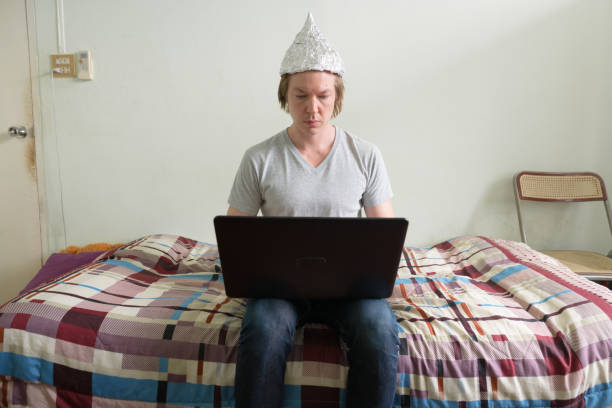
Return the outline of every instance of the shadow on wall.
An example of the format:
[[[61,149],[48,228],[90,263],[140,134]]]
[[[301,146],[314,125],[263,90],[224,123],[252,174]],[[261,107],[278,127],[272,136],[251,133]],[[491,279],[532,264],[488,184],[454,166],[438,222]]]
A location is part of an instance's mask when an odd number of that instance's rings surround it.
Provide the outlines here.
[[[481,235],[512,240],[520,240],[520,236],[512,187],[512,176],[506,178],[498,178],[487,184],[482,193],[479,197],[472,197],[475,199],[472,206],[473,210],[466,220],[465,230],[472,234]],[[499,231],[504,231],[503,237],[499,235]]]

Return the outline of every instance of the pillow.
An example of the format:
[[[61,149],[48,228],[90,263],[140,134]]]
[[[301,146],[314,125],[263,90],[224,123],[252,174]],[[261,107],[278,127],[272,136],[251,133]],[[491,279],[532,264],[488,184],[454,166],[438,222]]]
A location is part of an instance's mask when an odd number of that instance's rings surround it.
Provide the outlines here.
[[[136,261],[145,268],[152,270],[161,275],[168,275],[207,272],[217,272],[218,251],[216,246],[173,234],[152,234],[140,238],[109,251],[100,259],[127,259]]]
[[[105,251],[98,251],[96,252],[82,252],[77,254],[63,253],[55,253],[51,255],[36,275],[26,286],[20,293],[21,294],[32,289],[61,275],[75,269],[80,266],[90,263],[101,254]]]

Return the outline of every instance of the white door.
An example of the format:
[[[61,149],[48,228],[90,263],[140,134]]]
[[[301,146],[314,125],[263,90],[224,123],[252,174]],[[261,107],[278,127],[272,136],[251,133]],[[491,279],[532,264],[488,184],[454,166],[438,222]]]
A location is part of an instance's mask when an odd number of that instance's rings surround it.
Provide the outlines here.
[[[37,187],[33,155],[33,124],[32,95],[28,38],[28,29],[26,19],[26,0],[0,0],[0,50],[0,143],[0,304],[4,303],[20,291],[41,267],[41,236]],[[28,136],[10,135],[9,127],[25,127]]]

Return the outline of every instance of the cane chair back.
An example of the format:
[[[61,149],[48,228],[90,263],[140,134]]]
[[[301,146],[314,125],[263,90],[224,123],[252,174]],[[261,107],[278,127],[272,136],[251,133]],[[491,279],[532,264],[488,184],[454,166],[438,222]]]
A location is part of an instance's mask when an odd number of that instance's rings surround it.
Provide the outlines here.
[[[593,201],[602,201],[612,237],[612,218],[604,181],[599,175],[591,172],[571,173],[559,173],[524,171],[514,175],[514,189],[521,240],[527,242],[520,202],[524,200],[544,202],[563,202],[567,203]],[[558,259],[575,272],[591,279],[602,280],[612,280],[612,258],[592,252],[584,251],[566,250],[568,251],[541,251]]]

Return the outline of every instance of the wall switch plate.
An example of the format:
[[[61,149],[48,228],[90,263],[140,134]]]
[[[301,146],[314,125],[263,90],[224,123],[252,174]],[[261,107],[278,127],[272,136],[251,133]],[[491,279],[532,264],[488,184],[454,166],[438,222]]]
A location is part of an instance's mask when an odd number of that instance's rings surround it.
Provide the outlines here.
[[[78,51],[76,55],[78,61],[77,65],[78,67],[78,71],[77,78],[83,80],[93,80],[93,62],[91,56],[91,51]]]
[[[53,74],[53,77],[66,78],[71,77],[75,77],[76,75],[75,58],[74,54],[51,54],[51,66]]]

